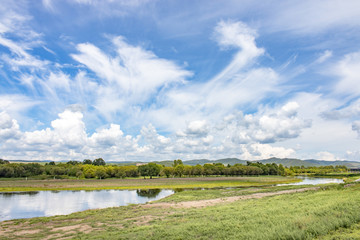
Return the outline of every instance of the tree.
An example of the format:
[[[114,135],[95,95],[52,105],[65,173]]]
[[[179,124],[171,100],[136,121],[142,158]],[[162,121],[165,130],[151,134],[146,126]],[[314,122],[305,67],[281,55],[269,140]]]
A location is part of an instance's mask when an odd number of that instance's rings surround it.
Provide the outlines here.
[[[87,164],[91,165],[92,163],[93,162],[89,159],[84,159],[83,162],[84,165]]]
[[[93,161],[93,165],[98,166],[105,166],[106,165],[105,161],[101,158],[98,158]]]
[[[173,165],[173,167],[175,167],[179,165],[183,165],[183,164],[182,160],[178,159],[179,160],[174,160]]]
[[[100,166],[96,168],[95,173],[96,177],[98,177],[100,179],[104,179],[108,176],[106,172],[104,167],[102,166]]]
[[[70,165],[77,165],[82,163],[78,161],[77,161],[68,161],[67,164]]]
[[[150,176],[150,178],[151,180],[153,176],[158,176],[161,170],[161,166],[157,164],[153,163],[147,163],[149,164],[139,166],[138,171],[139,169],[139,173],[144,177],[145,180],[145,176]]]
[[[164,167],[162,171],[165,176],[166,174],[167,179],[168,178],[172,175],[174,174],[174,168],[172,167]]]
[[[10,162],[6,160],[0,159],[0,164],[9,164]]]
[[[182,176],[184,173],[184,165],[180,164],[182,165],[177,165],[174,170],[175,175],[177,176],[182,177]]]

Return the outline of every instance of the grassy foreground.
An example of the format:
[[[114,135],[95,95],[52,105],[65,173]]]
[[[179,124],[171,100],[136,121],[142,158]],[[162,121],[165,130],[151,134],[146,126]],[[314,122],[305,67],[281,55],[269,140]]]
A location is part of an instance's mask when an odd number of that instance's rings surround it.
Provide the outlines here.
[[[57,180],[26,180],[22,179],[14,180],[0,180],[0,192],[27,191],[56,190],[90,190],[113,189],[148,189],[155,188],[162,189],[185,188],[204,188],[227,187],[241,187],[262,186],[302,181],[298,179],[289,177],[273,176],[261,176],[257,177],[208,177],[186,178],[168,178],[146,179],[139,178],[133,179],[105,179],[101,180],[97,179],[83,179],[79,180],[75,179]]]
[[[323,239],[359,239],[360,207],[360,183],[345,188],[341,185],[335,185],[318,190],[253,199],[225,202],[210,206],[186,208],[161,206],[161,202],[172,202],[177,198],[176,194],[155,204],[135,205],[105,209],[91,210],[75,213],[65,216],[47,217],[0,222],[0,239],[40,239],[44,238],[49,239],[69,238],[76,239],[312,239],[316,238]],[[202,199],[189,192],[185,191],[177,194],[187,195],[188,200]],[[232,189],[242,195],[243,189]],[[281,189],[293,188],[296,186],[283,186]],[[272,191],[271,188],[261,188],[265,191]],[[216,191],[207,195],[217,196]],[[272,190],[281,190],[278,186]],[[341,238],[348,235],[350,238]],[[204,190],[203,192],[217,190]],[[207,198],[205,193],[203,199]]]

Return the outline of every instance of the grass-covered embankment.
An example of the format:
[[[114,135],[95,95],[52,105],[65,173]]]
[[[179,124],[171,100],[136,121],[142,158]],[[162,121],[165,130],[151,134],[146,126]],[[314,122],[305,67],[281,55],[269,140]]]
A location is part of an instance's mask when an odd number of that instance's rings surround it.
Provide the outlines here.
[[[338,234],[338,231],[345,231],[360,222],[360,183],[345,188],[341,185],[335,185],[316,191],[311,191],[253,199],[241,200],[233,202],[221,202],[217,205],[188,208],[178,208],[162,206],[158,204],[137,205],[80,212],[65,216],[8,221],[0,223],[0,238],[13,239],[29,238],[40,239],[44,238],[55,239],[66,237],[78,239],[312,239],[318,237],[329,237],[329,234]],[[284,186],[281,188],[291,188],[295,186]],[[190,201],[197,198],[189,198]],[[173,201],[169,197],[167,201]]]
[[[185,178],[164,178],[144,179],[140,178],[132,179],[105,179],[101,180],[97,179],[84,179],[42,180],[23,180],[25,179],[11,181],[7,180],[0,180],[0,192],[29,191],[54,190],[90,190],[113,189],[149,189],[153,188],[162,189],[185,188],[204,188],[227,187],[251,187],[271,185],[285,183],[297,182],[302,180],[290,177],[272,176],[261,176],[257,177],[207,177]]]

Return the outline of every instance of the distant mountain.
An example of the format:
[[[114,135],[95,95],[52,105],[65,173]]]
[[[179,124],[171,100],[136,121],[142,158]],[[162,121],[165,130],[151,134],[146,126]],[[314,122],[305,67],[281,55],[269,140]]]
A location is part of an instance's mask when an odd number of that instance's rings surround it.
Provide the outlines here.
[[[256,160],[256,162],[260,162],[264,164],[271,163],[281,164],[288,167],[293,166],[302,166],[306,167],[315,166],[327,166],[331,165],[333,166],[340,165],[344,165],[349,168],[360,168],[360,162],[352,161],[333,161],[317,160],[313,159],[303,160],[291,158],[268,158],[270,159]],[[193,166],[198,164],[203,165],[207,163],[222,163],[225,165],[243,164],[245,165],[247,161],[245,160],[241,160],[237,158],[225,158],[223,159],[214,160],[202,159],[186,160],[182,162],[186,165],[191,165]],[[114,164],[122,166],[127,165],[133,165],[142,164],[148,162],[136,161],[127,161],[123,162],[117,161],[108,161],[107,164]],[[32,160],[10,160],[10,162],[20,162],[24,163],[37,162],[42,163],[46,162],[50,162],[50,160],[44,160],[40,161]],[[161,165],[168,166],[172,166],[174,160],[166,160],[162,161],[151,161]],[[64,160],[59,162],[68,162]]]
[[[327,166],[331,165],[333,166],[340,165],[344,165],[350,168],[359,168],[360,166],[360,162],[350,161],[329,161],[309,159],[310,160],[304,160],[289,158],[270,158],[268,159],[258,160],[255,162],[260,162],[264,164],[271,163],[281,164],[288,167],[293,166],[302,166],[306,167],[315,166]],[[239,163],[240,164],[246,164],[247,160],[241,160],[237,158],[224,158],[226,159],[210,160],[204,159],[184,161],[184,164],[191,165],[201,164],[202,165],[206,163],[222,163],[225,165],[229,164],[232,165]]]
[[[326,161],[319,161],[315,163],[316,162],[309,162],[304,160],[289,158],[270,158],[268,159],[261,160],[257,161],[260,162],[264,164],[271,163],[281,164],[284,166],[290,167],[291,166],[302,166],[306,167],[315,166],[319,166],[330,165],[328,164],[323,164],[321,163]]]

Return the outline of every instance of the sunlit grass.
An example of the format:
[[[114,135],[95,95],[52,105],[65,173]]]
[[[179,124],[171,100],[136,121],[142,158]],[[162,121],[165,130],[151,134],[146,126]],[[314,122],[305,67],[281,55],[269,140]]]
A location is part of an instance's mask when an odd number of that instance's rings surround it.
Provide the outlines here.
[[[322,239],[343,239],[341,235],[350,237],[344,239],[355,239],[358,233],[357,227],[360,220],[360,183],[346,188],[341,185],[332,184],[322,190],[305,192],[231,202],[225,202],[212,206],[197,208],[174,208],[152,207],[146,208],[139,205],[102,209],[89,210],[64,216],[57,216],[0,222],[0,230],[4,232],[5,226],[8,233],[5,238],[10,239],[30,238],[39,239],[46,237],[53,239],[69,236],[76,239],[312,239],[318,237]],[[197,191],[200,196],[196,196],[195,191],[177,193],[173,196],[187,194],[189,200],[193,200],[205,198],[212,196],[216,197],[224,193],[224,189],[214,189],[210,190]],[[70,231],[52,230],[60,227],[77,225],[89,228],[89,232],[83,231],[79,228]],[[279,187],[263,187],[262,191],[270,191],[294,188],[300,186],[283,186]],[[39,231],[30,235],[14,235],[20,229],[30,229]],[[256,189],[245,189],[250,193]],[[242,189],[236,189],[240,195]]]
[[[186,178],[168,178],[146,179],[136,178],[138,179],[109,179],[97,180],[93,179],[87,180],[83,179],[79,180],[68,179],[64,180],[30,180],[0,181],[0,192],[27,191],[56,190],[94,190],[119,189],[117,190],[126,189],[148,189],[155,188],[162,189],[185,188],[205,188],[228,187],[253,187],[295,182],[302,181],[296,178],[276,176],[260,176],[258,177],[220,177]]]

